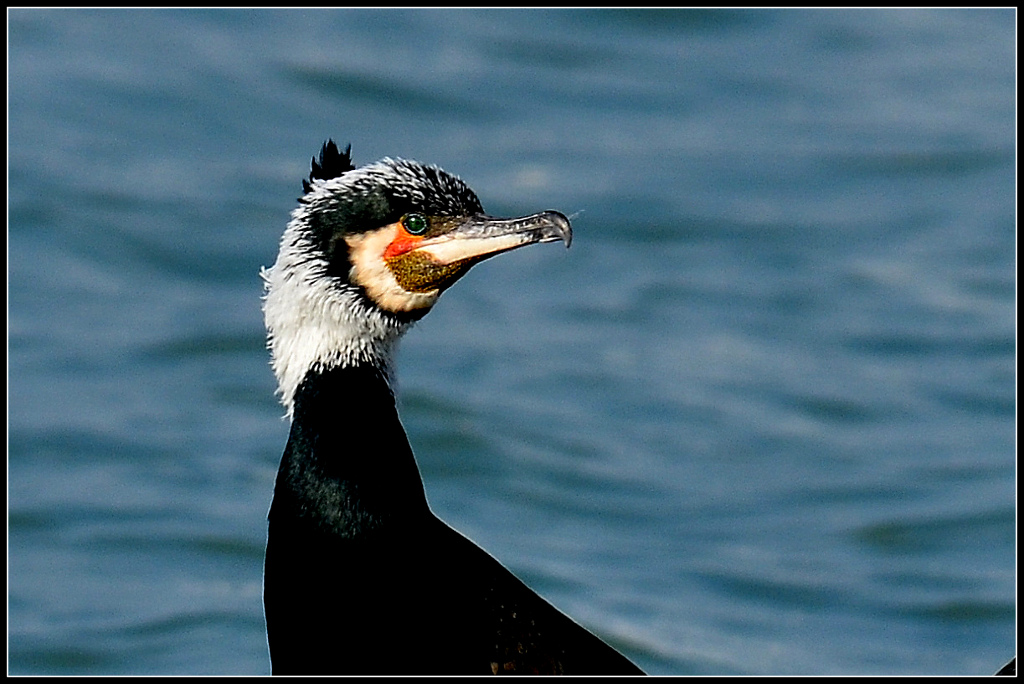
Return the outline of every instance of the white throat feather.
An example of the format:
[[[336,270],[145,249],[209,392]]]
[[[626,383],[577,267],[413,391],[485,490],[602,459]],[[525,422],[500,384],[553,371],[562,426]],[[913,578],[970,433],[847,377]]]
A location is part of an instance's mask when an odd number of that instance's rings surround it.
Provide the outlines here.
[[[324,256],[314,245],[308,227],[311,213],[322,209],[327,197],[322,190],[325,183],[316,182],[314,189],[292,213],[292,218],[282,237],[278,257],[273,267],[260,270],[265,290],[263,307],[272,367],[278,382],[278,393],[289,418],[293,417],[295,394],[309,371],[367,363],[375,365],[391,378],[391,360],[398,339],[413,324],[382,312],[367,302],[364,295],[354,286],[339,278],[327,275],[328,265]]]

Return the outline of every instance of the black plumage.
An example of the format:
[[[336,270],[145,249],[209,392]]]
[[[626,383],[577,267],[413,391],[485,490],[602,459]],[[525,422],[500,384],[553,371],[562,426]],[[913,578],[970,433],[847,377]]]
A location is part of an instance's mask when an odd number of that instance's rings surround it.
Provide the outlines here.
[[[419,473],[384,374],[372,367],[360,366],[310,374],[298,390],[292,429],[276,483],[265,566],[265,604],[273,674],[643,674],[632,663],[534,593],[492,557],[436,517],[428,507]]]

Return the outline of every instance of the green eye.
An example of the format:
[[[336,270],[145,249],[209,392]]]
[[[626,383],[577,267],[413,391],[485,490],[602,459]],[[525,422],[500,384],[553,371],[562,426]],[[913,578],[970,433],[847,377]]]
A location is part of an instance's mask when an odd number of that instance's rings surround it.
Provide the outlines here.
[[[426,217],[421,214],[415,213],[411,213],[406,215],[402,218],[401,222],[406,231],[413,235],[421,235],[427,231],[428,223]]]

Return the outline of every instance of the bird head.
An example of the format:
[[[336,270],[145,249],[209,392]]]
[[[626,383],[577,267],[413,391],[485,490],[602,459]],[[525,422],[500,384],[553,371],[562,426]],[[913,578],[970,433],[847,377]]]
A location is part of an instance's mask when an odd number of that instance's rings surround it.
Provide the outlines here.
[[[341,153],[332,140],[322,147],[319,162],[314,158],[308,182],[303,180],[304,193],[282,238],[276,265],[261,272],[265,283],[264,311],[274,368],[283,402],[291,415],[293,395],[308,371],[355,363],[372,363],[389,373],[392,348],[404,330],[429,311],[442,293],[481,260],[528,244],[561,240],[570,245],[572,229],[566,216],[553,210],[516,218],[496,218],[486,215],[476,194],[460,179],[436,167],[390,157],[356,169],[351,163],[350,148]]]

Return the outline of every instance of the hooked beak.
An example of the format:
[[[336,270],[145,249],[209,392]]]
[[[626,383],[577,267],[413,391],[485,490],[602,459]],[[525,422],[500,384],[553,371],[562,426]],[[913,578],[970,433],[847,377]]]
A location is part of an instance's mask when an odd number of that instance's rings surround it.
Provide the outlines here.
[[[467,262],[471,264],[497,254],[530,244],[562,240],[568,249],[572,239],[571,225],[567,217],[556,211],[547,211],[528,216],[504,219],[480,215],[466,219],[441,234],[423,239],[412,251],[427,256],[438,265],[452,265]]]

